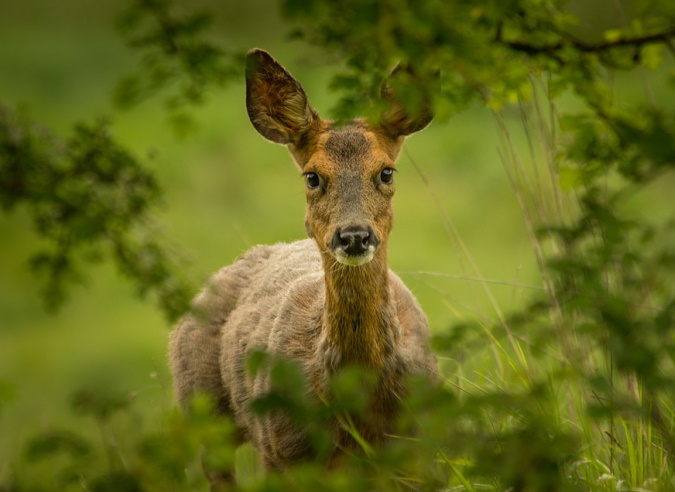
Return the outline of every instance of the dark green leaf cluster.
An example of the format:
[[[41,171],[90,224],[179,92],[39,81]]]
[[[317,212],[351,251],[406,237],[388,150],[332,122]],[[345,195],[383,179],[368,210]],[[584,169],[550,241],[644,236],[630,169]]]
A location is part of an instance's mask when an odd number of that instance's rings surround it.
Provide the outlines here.
[[[27,207],[37,233],[46,242],[46,247],[32,256],[31,263],[36,272],[45,277],[44,298],[50,308],[58,308],[67,296],[69,284],[84,282],[86,266],[98,262],[108,255],[113,258],[121,271],[132,278],[142,294],[151,291],[157,294],[161,307],[170,319],[174,319],[186,310],[192,289],[176,268],[175,261],[159,235],[151,227],[151,209],[158,204],[160,192],[154,177],[141,163],[111,137],[107,124],[103,121],[88,125],[77,125],[72,136],[65,142],[31,122],[25,115],[3,107],[0,111],[0,203],[6,212],[20,206]]]
[[[374,449],[357,433],[358,421],[367,417],[369,399],[375,379],[372,374],[356,368],[350,368],[334,376],[325,395],[318,399],[305,390],[307,386],[299,366],[255,353],[252,370],[271,370],[273,391],[253,402],[252,407],[262,420],[283,413],[294,424],[309,433],[311,447],[317,458],[283,471],[243,476],[234,453],[238,444],[231,421],[216,414],[210,401],[201,395],[195,398],[187,415],[172,412],[166,416],[162,431],[125,436],[119,435],[120,422],[126,419],[133,421],[133,397],[101,387],[78,392],[72,399],[73,409],[85,417],[92,417],[103,438],[102,443],[90,442],[79,433],[60,429],[46,429],[27,443],[23,459],[35,470],[52,469],[52,482],[43,482],[45,473],[18,474],[8,490],[66,490],[83,486],[90,490],[201,490],[204,480],[194,458],[198,455],[207,474],[236,471],[239,484],[230,484],[224,489],[257,491],[314,490],[340,491],[351,490],[442,490],[450,484],[463,483],[470,490],[477,490],[470,484],[477,479],[498,487],[514,487],[521,490],[566,490],[562,467],[570,460],[577,445],[573,437],[552,426],[549,419],[542,419],[536,405],[548,404],[545,390],[535,389],[539,404],[530,395],[486,393],[461,400],[449,389],[412,378],[409,393],[401,396],[402,413],[387,447]],[[334,424],[348,432],[361,447],[346,451],[339,467],[331,468],[326,465],[334,455],[330,439]],[[514,421],[508,428],[496,428],[493,423],[505,419]]]
[[[594,100],[604,97],[603,90],[598,84],[602,71],[611,68],[633,68],[641,64],[653,69],[659,65],[665,47],[671,47],[675,34],[675,12],[671,6],[661,5],[654,11],[654,5],[627,28],[609,31],[602,42],[587,41],[575,34],[576,17],[565,11],[565,1],[516,0],[507,2],[496,0],[467,1],[361,0],[339,0],[334,2],[286,0],[282,3],[285,16],[299,25],[294,36],[337,53],[347,63],[347,72],[337,75],[333,85],[345,94],[335,111],[338,116],[362,114],[368,107],[368,98],[376,100],[383,74],[398,62],[412,62],[421,73],[441,68],[442,88],[436,99],[437,116],[444,119],[464,108],[478,97],[491,108],[500,109],[509,103],[529,99],[531,95],[530,73],[546,73],[550,78],[550,93],[555,96],[570,88],[582,97]]]
[[[101,442],[88,440],[81,431],[48,428],[34,436],[25,446],[22,461],[32,472],[25,474],[16,472],[11,482],[0,485],[0,490],[18,491],[79,490],[128,492],[150,490],[177,491],[198,490],[205,480],[194,460],[201,450],[204,464],[220,468],[232,468],[235,448],[232,425],[222,418],[214,416],[213,407],[206,398],[196,398],[189,418],[175,412],[167,413],[161,430],[124,436],[119,430],[126,425],[138,426],[139,418],[134,409],[134,393],[126,394],[103,387],[83,389],[74,395],[72,401],[73,410],[82,416],[84,423],[91,417],[101,436]]]
[[[560,170],[562,189],[571,189],[587,185],[591,185],[611,171],[616,171],[629,182],[637,184],[651,181],[675,168],[675,114],[653,107],[632,107],[626,112],[604,110],[599,108],[592,112],[574,115],[565,115],[561,120],[561,129],[567,134],[568,143],[560,154],[563,165]]]
[[[519,490],[573,490],[573,484],[564,480],[564,467],[574,457],[577,444],[574,437],[541,416],[539,406],[550,404],[545,388],[537,388],[525,394],[483,393],[459,399],[448,387],[431,385],[425,380],[410,378],[409,393],[401,396],[402,411],[395,431],[386,447],[373,448],[360,438],[357,431],[359,419],[367,418],[369,396],[376,381],[373,375],[357,368],[348,368],[333,377],[327,394],[319,401],[304,399],[290,406],[266,399],[257,409],[262,415],[281,410],[292,416],[312,433],[312,442],[318,458],[310,464],[292,468],[288,474],[267,477],[257,490],[283,490],[297,482],[302,484],[301,490],[367,490],[442,490],[452,484],[463,484],[469,490],[474,490],[472,483],[491,483],[496,489],[513,487]],[[330,429],[325,423],[337,418],[338,425],[347,430],[361,445],[361,449],[348,452],[338,470],[326,472],[325,462],[331,455],[322,455]],[[301,378],[278,379],[275,394],[297,391],[305,385]],[[509,425],[498,428],[493,423],[511,421]]]
[[[128,38],[131,46],[142,54],[142,67],[137,74],[126,77],[119,82],[114,95],[116,103],[121,107],[131,107],[148,98],[163,92],[167,93],[166,103],[172,114],[174,123],[186,122],[187,115],[182,111],[185,107],[203,103],[206,93],[214,87],[221,87],[232,79],[241,77],[244,57],[242,53],[225,51],[215,43],[208,41],[205,33],[212,23],[212,17],[207,11],[175,16],[176,7],[172,0],[136,0],[118,17],[118,27]]]

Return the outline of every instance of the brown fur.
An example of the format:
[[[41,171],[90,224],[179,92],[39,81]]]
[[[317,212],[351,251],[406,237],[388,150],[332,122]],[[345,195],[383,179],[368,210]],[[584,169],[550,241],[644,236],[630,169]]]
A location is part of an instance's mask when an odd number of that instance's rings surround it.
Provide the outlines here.
[[[305,223],[311,239],[288,244],[255,247],[234,264],[220,270],[194,302],[194,310],[185,316],[171,334],[170,359],[178,402],[185,407],[194,393],[203,391],[214,398],[219,412],[233,416],[243,439],[253,441],[267,469],[287,466],[313,454],[306,436],[281,413],[261,418],[250,412],[250,403],[270,390],[270,374],[260,370],[254,377],[247,373],[247,356],[254,350],[262,350],[300,363],[307,377],[310,393],[325,395],[329,377],[350,364],[371,369],[377,377],[367,417],[358,422],[358,430],[368,442],[378,445],[390,434],[407,374],[419,374],[435,380],[437,363],[428,348],[428,322],[414,297],[387,265],[387,242],[393,223],[392,199],[396,185],[382,182],[381,169],[393,167],[403,139],[413,129],[421,129],[430,121],[429,111],[422,111],[421,120],[403,116],[401,107],[388,111],[396,117],[374,126],[359,120],[339,129],[323,119],[309,106],[303,88],[284,68],[262,50],[251,51],[247,63],[247,107],[254,126],[264,137],[287,145],[303,173],[315,173],[322,179],[319,188],[306,188],[307,208]],[[372,231],[373,258],[357,267],[341,263],[331,243],[338,231],[357,226]],[[355,448],[352,438],[335,422],[333,427],[337,461],[340,449]]]

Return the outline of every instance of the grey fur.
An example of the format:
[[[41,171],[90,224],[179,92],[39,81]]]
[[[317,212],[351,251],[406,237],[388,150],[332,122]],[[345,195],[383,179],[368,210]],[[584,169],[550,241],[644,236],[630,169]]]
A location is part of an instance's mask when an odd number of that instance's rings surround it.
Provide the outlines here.
[[[367,156],[371,146],[361,132],[350,127],[342,129],[331,131],[330,135],[325,144],[325,150],[329,158],[344,165],[349,165]]]

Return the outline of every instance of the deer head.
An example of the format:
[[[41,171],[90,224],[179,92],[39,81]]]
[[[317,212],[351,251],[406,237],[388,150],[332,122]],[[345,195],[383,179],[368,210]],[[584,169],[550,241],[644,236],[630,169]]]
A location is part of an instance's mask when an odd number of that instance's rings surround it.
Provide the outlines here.
[[[386,256],[386,245],[393,223],[392,199],[395,191],[395,161],[405,137],[426,127],[432,119],[429,103],[425,101],[412,111],[396,97],[389,81],[384,83],[381,94],[386,107],[377,123],[371,123],[363,119],[352,120],[340,126],[322,118],[310,105],[302,85],[282,66],[265,51],[256,49],[248,52],[246,68],[246,105],[251,122],[259,133],[269,140],[287,146],[304,176],[307,205],[305,224],[309,236],[315,239],[326,261],[334,261],[351,266],[364,265],[379,255]],[[396,68],[389,78],[412,72]]]

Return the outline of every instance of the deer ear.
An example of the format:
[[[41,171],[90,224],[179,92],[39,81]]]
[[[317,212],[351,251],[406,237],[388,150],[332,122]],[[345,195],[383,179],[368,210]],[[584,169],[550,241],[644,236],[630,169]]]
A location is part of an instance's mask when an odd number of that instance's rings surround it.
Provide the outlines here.
[[[284,144],[291,144],[297,142],[300,137],[308,131],[319,118],[318,113],[309,105],[306,95],[302,86],[287,70],[265,51],[260,49],[253,49],[247,54],[246,69],[246,104],[249,117],[253,125],[262,136],[274,142]]]
[[[398,64],[393,70],[383,85],[381,91],[381,97],[385,104],[385,108],[380,117],[380,125],[383,130],[394,137],[406,136],[421,130],[427,126],[433,118],[433,113],[431,105],[431,93],[433,88],[438,85],[439,76],[437,72],[431,75],[427,79],[423,79],[409,66]]]

